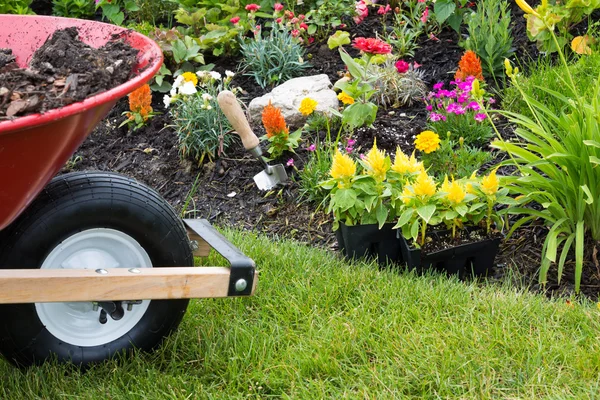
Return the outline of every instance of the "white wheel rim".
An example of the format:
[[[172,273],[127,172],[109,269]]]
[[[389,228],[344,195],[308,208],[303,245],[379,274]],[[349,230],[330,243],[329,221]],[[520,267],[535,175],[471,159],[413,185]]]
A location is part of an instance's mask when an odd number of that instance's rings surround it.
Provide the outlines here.
[[[147,253],[134,238],[117,230],[102,228],[96,228],[80,232],[69,237],[54,248],[42,263],[41,269],[74,269],[83,268],[88,269],[111,268],[152,268],[151,261]],[[36,310],[39,318],[51,334],[63,342],[74,345],[87,347],[103,345],[119,338],[128,333],[142,318],[149,306],[151,300],[143,300],[141,304],[134,305],[130,311],[123,303],[124,315],[120,320],[113,320],[108,314],[106,323],[100,323],[101,307],[94,311],[92,302],[39,303],[35,303]]]

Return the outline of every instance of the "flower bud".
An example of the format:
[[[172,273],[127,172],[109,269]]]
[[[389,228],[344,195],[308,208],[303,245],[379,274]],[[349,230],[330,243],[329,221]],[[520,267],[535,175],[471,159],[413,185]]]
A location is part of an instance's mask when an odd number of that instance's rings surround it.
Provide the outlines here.
[[[513,69],[511,64],[508,58],[505,58],[504,62],[505,70],[507,76],[510,77],[513,75]]]

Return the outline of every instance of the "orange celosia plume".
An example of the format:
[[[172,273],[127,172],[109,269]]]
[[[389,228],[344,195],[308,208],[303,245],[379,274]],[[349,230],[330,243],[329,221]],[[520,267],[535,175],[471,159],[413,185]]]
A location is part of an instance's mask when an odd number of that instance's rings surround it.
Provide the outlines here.
[[[280,109],[272,105],[270,101],[268,105],[264,107],[262,114],[262,121],[266,131],[267,137],[270,138],[275,135],[287,135],[290,133]]]
[[[131,112],[139,113],[145,121],[148,117],[148,116],[152,111],[151,103],[152,99],[151,90],[148,83],[129,94],[129,104]]]
[[[482,73],[481,61],[474,51],[468,50],[464,54],[459,62],[459,68],[455,75],[455,79],[464,81],[468,76],[472,76],[481,81],[485,81],[484,80]]]

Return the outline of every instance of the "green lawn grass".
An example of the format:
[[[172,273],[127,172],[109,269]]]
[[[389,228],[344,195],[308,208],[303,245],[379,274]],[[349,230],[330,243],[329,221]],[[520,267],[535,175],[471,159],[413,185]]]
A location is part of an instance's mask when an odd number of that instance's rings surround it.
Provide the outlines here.
[[[299,399],[484,398],[598,398],[600,391],[600,311],[591,303],[569,305],[563,300],[550,301],[541,296],[484,283],[462,283],[453,278],[384,271],[369,263],[347,263],[328,252],[287,241],[274,241],[248,233],[226,232],[226,236],[255,260],[261,273],[256,295],[250,298],[193,300],[180,328],[157,352],[150,354],[139,353],[96,366],[84,373],[72,367],[50,364],[21,371],[4,362],[0,363],[1,372],[0,399],[198,399],[287,398]],[[207,264],[224,265],[219,256],[211,256]]]

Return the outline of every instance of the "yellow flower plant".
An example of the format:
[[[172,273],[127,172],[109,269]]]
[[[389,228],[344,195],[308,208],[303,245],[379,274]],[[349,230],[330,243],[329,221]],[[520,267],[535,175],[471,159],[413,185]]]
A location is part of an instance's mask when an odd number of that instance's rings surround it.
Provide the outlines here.
[[[354,103],[355,102],[354,98],[347,94],[347,93],[343,91],[339,93],[337,97],[344,105],[350,105]]]
[[[302,100],[300,105],[299,110],[304,116],[308,116],[312,114],[316,109],[318,102],[315,100],[308,97],[307,97]]]
[[[428,154],[440,148],[440,139],[439,135],[432,131],[427,130],[420,133],[416,138],[414,143],[416,149],[422,151],[427,154]]]

